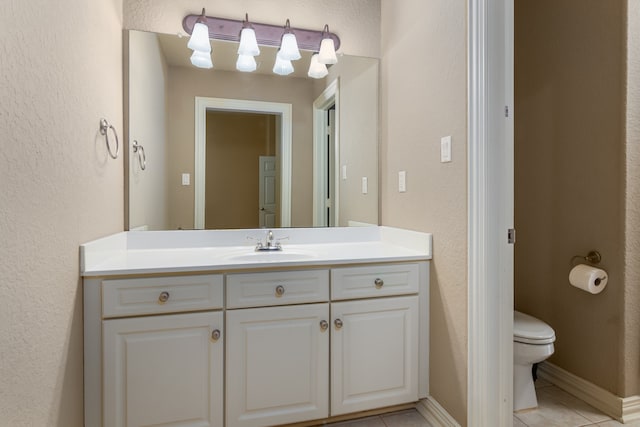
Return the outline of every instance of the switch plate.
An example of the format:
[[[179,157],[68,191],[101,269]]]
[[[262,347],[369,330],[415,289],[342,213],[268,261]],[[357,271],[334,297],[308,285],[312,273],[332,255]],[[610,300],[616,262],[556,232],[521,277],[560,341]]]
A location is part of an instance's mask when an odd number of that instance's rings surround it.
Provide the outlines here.
[[[190,185],[190,174],[188,173],[183,173],[182,176],[182,184],[183,186],[187,186]]]
[[[345,164],[346,165],[342,165],[341,172],[342,181],[347,179],[347,165]]]
[[[398,191],[401,192],[406,192],[406,171],[400,171],[398,174]]]
[[[452,161],[451,154],[451,136],[446,136],[441,138],[441,162],[443,163]]]
[[[365,196],[368,192],[368,178],[366,177],[362,177],[362,194],[365,194]]]

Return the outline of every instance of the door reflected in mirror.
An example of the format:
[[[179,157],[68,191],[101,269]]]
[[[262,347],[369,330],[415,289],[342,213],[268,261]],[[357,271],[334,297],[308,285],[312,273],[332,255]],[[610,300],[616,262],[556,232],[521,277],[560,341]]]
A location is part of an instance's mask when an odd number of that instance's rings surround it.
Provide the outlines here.
[[[338,64],[330,67],[328,77],[316,80],[306,77],[310,52],[303,52],[303,59],[294,62],[295,73],[286,77],[272,74],[275,48],[262,47],[256,73],[235,72],[237,43],[212,41],[214,68],[209,70],[194,68],[189,61],[190,51],[186,46],[188,38],[130,30],[125,38],[125,74],[126,78],[125,117],[128,150],[126,219],[130,230],[215,229],[233,228],[338,226],[378,224],[378,106],[379,68],[377,59],[341,55]],[[142,170],[132,149],[134,139],[145,148],[146,168]]]

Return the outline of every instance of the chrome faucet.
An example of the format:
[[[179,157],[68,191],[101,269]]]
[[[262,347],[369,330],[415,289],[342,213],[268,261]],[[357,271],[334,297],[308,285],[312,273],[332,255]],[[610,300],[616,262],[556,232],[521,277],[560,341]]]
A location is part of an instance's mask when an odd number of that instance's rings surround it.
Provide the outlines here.
[[[259,240],[255,248],[256,251],[281,251],[282,249],[280,242],[276,239],[274,243],[274,235],[272,230],[268,230],[268,232],[266,233],[264,242],[260,241]]]

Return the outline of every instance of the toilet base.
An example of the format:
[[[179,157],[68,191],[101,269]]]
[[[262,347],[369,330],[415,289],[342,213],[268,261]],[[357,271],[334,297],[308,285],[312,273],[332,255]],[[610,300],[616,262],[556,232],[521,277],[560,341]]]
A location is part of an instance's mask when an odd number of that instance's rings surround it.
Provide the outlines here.
[[[534,382],[532,375],[532,364],[527,365],[514,365],[514,376],[513,374],[514,386],[513,401],[514,411],[526,409],[536,408],[538,405]]]

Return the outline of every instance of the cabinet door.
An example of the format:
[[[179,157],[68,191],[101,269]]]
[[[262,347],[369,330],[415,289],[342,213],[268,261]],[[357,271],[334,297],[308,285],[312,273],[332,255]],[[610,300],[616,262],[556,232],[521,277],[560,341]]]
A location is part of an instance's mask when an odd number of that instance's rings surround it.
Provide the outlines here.
[[[268,426],[328,417],[328,356],[329,342],[328,317],[329,311],[327,303],[317,304],[247,309],[227,311],[226,372],[226,427]]]
[[[336,303],[332,303],[331,346],[331,415],[337,415],[415,401],[418,401],[418,296],[412,296]]]
[[[105,427],[174,426],[222,427],[223,423],[223,329],[223,312],[202,313],[107,320],[103,322],[104,382],[104,395],[103,418]]]

